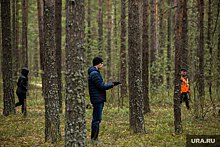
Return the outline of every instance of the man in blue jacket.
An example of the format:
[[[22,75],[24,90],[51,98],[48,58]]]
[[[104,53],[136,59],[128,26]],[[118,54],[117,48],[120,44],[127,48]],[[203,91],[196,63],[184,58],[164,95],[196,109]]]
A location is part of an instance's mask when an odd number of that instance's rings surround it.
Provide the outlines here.
[[[104,102],[106,102],[106,90],[110,89],[119,84],[121,84],[121,82],[117,82],[109,83],[105,84],[103,80],[99,70],[103,67],[103,60],[99,57],[95,57],[93,60],[93,66],[89,67],[88,72],[89,76],[88,80],[89,90],[90,100],[93,105],[93,116],[92,123],[91,140],[93,141],[97,141],[98,144],[100,144],[100,142],[98,140],[99,126],[100,121],[101,123],[102,117],[101,119],[102,111],[104,106]]]

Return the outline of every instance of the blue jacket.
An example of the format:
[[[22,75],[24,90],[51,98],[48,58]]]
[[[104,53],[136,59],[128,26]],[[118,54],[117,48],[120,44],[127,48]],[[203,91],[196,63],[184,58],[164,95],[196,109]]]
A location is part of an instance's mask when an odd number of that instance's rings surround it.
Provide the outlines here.
[[[94,67],[90,66],[92,67],[89,67],[88,72],[89,76],[88,81],[89,90],[90,100],[92,104],[100,103],[102,102],[106,102],[106,90],[111,89],[109,88],[113,88],[113,84],[111,83],[105,84],[103,80],[99,70],[98,70]]]
[[[22,74],[19,78],[17,83],[18,89],[17,87],[16,93],[26,93],[27,91],[27,76],[29,72],[29,69],[25,68],[22,68]]]

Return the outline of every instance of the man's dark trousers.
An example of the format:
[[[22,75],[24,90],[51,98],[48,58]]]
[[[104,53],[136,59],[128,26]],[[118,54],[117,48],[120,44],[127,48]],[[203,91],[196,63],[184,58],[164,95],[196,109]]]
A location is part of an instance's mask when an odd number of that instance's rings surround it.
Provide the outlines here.
[[[99,130],[99,123],[100,123],[102,119],[101,115],[102,117],[102,111],[104,106],[104,102],[101,103],[93,104],[93,113],[92,126],[92,130]]]
[[[22,105],[22,114],[24,111],[24,99],[26,99],[26,93],[16,93],[18,97],[19,101],[19,102],[15,104],[15,107]]]
[[[181,99],[180,104],[181,102],[181,105],[184,100],[187,108],[188,109],[190,109],[188,96],[187,97],[187,92],[182,92],[181,95]]]

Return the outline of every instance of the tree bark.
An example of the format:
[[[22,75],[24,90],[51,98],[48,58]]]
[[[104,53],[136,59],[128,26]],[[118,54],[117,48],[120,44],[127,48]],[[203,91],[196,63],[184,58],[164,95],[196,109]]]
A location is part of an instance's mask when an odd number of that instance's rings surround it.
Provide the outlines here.
[[[123,108],[123,100],[125,96],[127,93],[127,89],[126,78],[127,72],[126,68],[127,69],[126,52],[126,38],[125,40],[126,34],[126,0],[121,0],[121,48],[120,53],[121,69],[120,73],[121,71],[120,78],[122,83],[121,88],[121,105]]]
[[[28,67],[28,53],[27,38],[27,32],[28,26],[27,21],[28,15],[27,17],[28,9],[27,11],[28,7],[28,0],[22,0],[22,58],[23,62],[22,66],[25,67],[29,68]]]
[[[108,30],[107,39],[108,37],[107,44],[107,52],[108,56],[107,61],[107,82],[109,83],[111,79],[111,0],[108,0]]]
[[[19,24],[20,26],[19,19],[19,13],[20,7],[19,0],[16,0],[16,21],[15,19],[16,27],[16,34],[15,47],[15,51],[16,57],[15,61],[16,67],[15,65],[16,69],[15,72],[17,72],[13,75],[16,75],[16,77],[18,72],[20,72],[20,64],[21,66],[20,62],[19,57],[20,59],[19,50],[19,46],[18,48],[19,44],[19,29],[20,31],[19,27],[20,29]]]
[[[102,55],[103,39],[103,21],[102,6],[102,0],[99,0],[99,10],[98,25],[98,32],[99,36],[98,43],[99,55]]]
[[[220,32],[219,30],[218,39],[217,53],[217,62],[218,60],[217,64],[217,68],[219,72],[220,70]],[[218,75],[217,86],[217,90],[218,90],[217,92],[219,95],[220,91],[220,75]],[[218,25],[220,31],[220,21],[219,23],[219,27]],[[220,100],[220,97],[217,99]]]
[[[188,75],[189,73],[189,65],[188,60],[189,62],[188,51],[189,53],[188,46],[188,11],[187,13],[188,9],[187,7],[188,1],[189,0],[183,0],[181,1],[182,7],[182,29],[181,38],[182,42],[181,49],[181,56],[182,56],[181,58],[182,62],[181,60],[181,65],[182,67],[187,69],[188,71]]]
[[[144,114],[143,109],[143,96],[142,92],[141,71],[141,52],[140,48],[141,48],[140,43],[141,39],[139,25],[139,1],[141,0],[129,0],[128,9],[129,14],[128,19],[128,39],[129,59],[129,111],[130,129],[135,133],[146,133],[145,130]]]
[[[181,68],[181,27],[181,16],[180,18],[181,10],[181,0],[178,0],[177,4],[178,6],[176,15],[175,20],[176,23],[175,28],[175,63],[175,72],[174,89],[174,119],[175,131],[177,134],[182,133],[183,129],[182,130],[181,117],[181,111],[180,98],[181,92],[180,94],[181,84],[181,76],[180,72]]]
[[[164,75],[164,57],[165,41],[165,16],[164,12],[165,0],[161,0],[159,4],[160,4],[159,11],[160,11],[159,26],[160,27],[159,34],[160,34],[159,41],[159,56],[158,54],[160,61],[159,71],[158,75],[159,73],[158,85],[161,85],[162,87],[162,94],[164,91],[163,89],[164,85],[163,87],[164,79],[163,81]]]
[[[157,26],[156,19],[156,4],[155,0],[151,0],[151,28],[150,27],[151,31],[150,48],[151,52],[150,53],[150,67],[151,75],[150,73],[151,84],[151,88],[154,92],[156,90],[157,82],[157,78],[156,63],[157,47],[157,39],[156,30]]]
[[[88,27],[87,42],[87,66],[91,66],[92,64],[92,59],[91,58],[92,54],[90,53],[92,53],[91,48],[91,42],[90,44],[91,40],[91,0],[88,0],[88,15],[87,19]]]
[[[169,96],[170,83],[170,79],[171,63],[171,16],[170,18],[171,14],[171,8],[168,12],[168,17],[167,15],[168,19],[168,23],[167,28],[168,28],[167,41],[168,41],[167,48],[167,86],[168,94]],[[168,0],[168,6],[171,6],[171,0]]]
[[[12,0],[12,16],[11,14],[12,18],[12,34],[11,32],[12,39],[11,37],[12,41],[11,39],[12,54],[13,65],[12,69],[13,67],[13,71],[14,77],[13,75],[13,80],[15,83],[17,79],[17,75],[16,75],[17,73],[16,68],[17,70],[16,65],[17,65],[16,62],[16,55],[17,55],[15,51],[16,51],[15,48],[16,32],[15,16],[15,0]]]
[[[44,70],[44,52],[43,43],[44,45],[43,38],[44,38],[43,31],[43,0],[37,0],[38,16],[38,21],[39,33],[39,37],[40,53],[40,68],[43,72]],[[42,92],[44,93],[45,82],[44,73],[41,72],[42,86]]]
[[[209,58],[210,56],[209,60],[210,64],[209,73],[209,92],[211,101],[213,105],[213,115],[217,114],[216,113],[216,108],[214,100],[212,96],[212,56],[213,58],[212,51],[212,43],[211,34],[212,26],[211,28],[212,16],[212,7],[211,0],[209,0],[208,9],[208,32],[207,39],[207,43],[209,50]]]
[[[201,112],[203,115],[204,100],[205,96],[204,85],[205,84],[204,81],[204,0],[198,0],[199,8],[199,27],[200,31],[199,44],[199,78],[198,82],[199,81],[198,85],[199,91],[199,97],[201,109],[202,112]]]
[[[38,45],[37,36],[38,38],[37,34],[37,30],[36,29],[34,30],[35,36],[34,45],[35,43],[34,52],[34,76],[37,77],[38,77]]]
[[[55,36],[55,1],[53,0],[44,0],[44,12],[43,10],[44,16],[44,47],[45,53],[44,57],[45,77],[45,87],[46,85],[44,98],[45,100],[45,142],[50,142],[54,143],[59,141],[61,137],[60,125],[59,106],[59,102],[58,91],[57,86],[58,88],[57,78],[57,74],[56,57]]]
[[[149,88],[149,73],[148,69],[149,67],[149,50],[148,33],[148,24],[149,18],[148,20],[149,10],[149,5],[148,0],[143,0],[143,25],[142,46],[142,79],[143,93],[144,109],[144,113],[146,113],[150,112],[149,95],[148,86]]]
[[[85,32],[84,23],[85,15],[84,0],[80,0],[73,2],[66,0],[66,9],[67,7],[66,16],[66,91],[65,102],[66,106],[65,111],[65,146],[71,147],[74,146],[84,147],[87,146],[86,131],[85,108],[85,98],[84,89],[85,91],[84,82],[84,54],[85,50],[84,45],[84,30]]]
[[[62,113],[62,76],[61,72],[62,66],[61,67],[62,55],[61,47],[62,35],[62,31],[61,33],[62,28],[61,24],[62,12],[62,0],[56,0],[55,3],[55,27],[56,25],[55,34],[56,51],[56,61],[58,80],[58,89],[59,105],[59,110],[60,108],[59,112]]]
[[[12,57],[11,38],[11,11],[9,11],[10,9],[10,0],[1,0],[1,13],[2,31],[2,64],[3,80],[3,84],[4,94],[3,98],[4,104],[3,114],[6,116],[15,113],[15,102],[14,91],[13,82],[12,63]]]

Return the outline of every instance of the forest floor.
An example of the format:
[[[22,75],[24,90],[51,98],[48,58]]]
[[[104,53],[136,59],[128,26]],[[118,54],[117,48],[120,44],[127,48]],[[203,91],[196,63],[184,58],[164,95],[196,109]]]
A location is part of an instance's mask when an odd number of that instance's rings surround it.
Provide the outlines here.
[[[136,147],[155,146],[159,147],[163,146],[172,147],[181,147],[186,146],[186,134],[195,135],[220,135],[220,116],[218,115],[213,116],[210,111],[206,116],[204,120],[194,118],[193,110],[187,110],[184,103],[182,106],[182,119],[183,133],[177,136],[174,131],[174,115],[172,102],[173,98],[171,97],[161,101],[155,98],[155,101],[151,103],[151,112],[145,115],[145,127],[147,134],[132,134],[129,128],[129,111],[128,104],[125,99],[125,105],[122,109],[109,103],[105,103],[102,117],[102,121],[100,125],[99,140],[103,143],[100,146]],[[3,103],[1,99],[0,106],[0,146],[49,146],[64,146],[65,109],[63,104],[63,112],[60,116],[62,139],[57,144],[45,143],[44,138],[45,127],[44,125],[45,121],[44,110],[45,110],[43,97],[40,93],[40,87],[35,87],[35,90],[30,90],[29,96],[27,98],[27,110],[28,114],[26,118],[24,118],[21,112],[21,106],[16,108],[16,115],[5,116],[2,114],[3,110]],[[92,109],[86,109],[87,137],[89,147],[94,145],[90,143],[90,139],[92,114]],[[86,99],[87,103],[89,101],[87,97]],[[16,103],[18,100],[16,95],[16,97]],[[217,105],[219,110],[219,102]],[[1,98],[3,95],[1,92]]]

